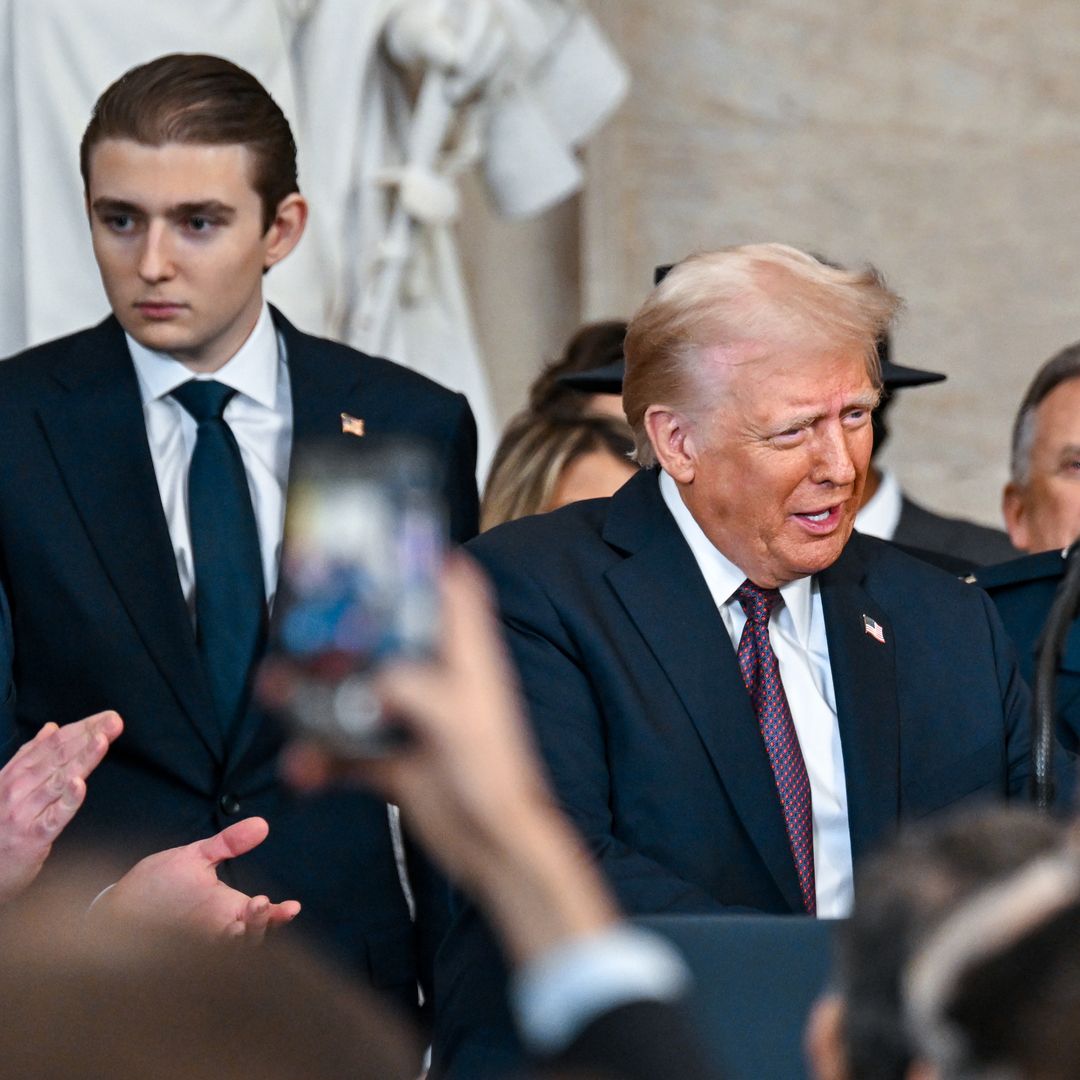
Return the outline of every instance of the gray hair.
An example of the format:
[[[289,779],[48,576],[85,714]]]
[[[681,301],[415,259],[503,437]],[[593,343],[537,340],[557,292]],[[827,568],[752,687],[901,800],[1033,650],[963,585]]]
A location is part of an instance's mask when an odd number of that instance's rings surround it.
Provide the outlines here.
[[[1058,386],[1080,376],[1080,343],[1075,343],[1062,350],[1042,365],[1029,386],[1019,408],[1012,430],[1010,462],[1011,483],[1021,487],[1027,484],[1030,478],[1031,457],[1036,431],[1036,413],[1039,406]]]

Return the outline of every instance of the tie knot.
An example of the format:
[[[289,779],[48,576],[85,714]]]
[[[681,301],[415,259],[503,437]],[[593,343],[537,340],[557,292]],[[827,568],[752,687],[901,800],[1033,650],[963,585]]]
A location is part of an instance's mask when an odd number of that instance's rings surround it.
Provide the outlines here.
[[[768,589],[760,587],[747,580],[739,588],[736,594],[748,620],[761,624],[767,624],[771,612],[781,598],[779,590],[774,588]]]
[[[238,391],[214,380],[197,380],[193,379],[174,389],[171,395],[198,423],[213,419],[221,419],[226,405]]]

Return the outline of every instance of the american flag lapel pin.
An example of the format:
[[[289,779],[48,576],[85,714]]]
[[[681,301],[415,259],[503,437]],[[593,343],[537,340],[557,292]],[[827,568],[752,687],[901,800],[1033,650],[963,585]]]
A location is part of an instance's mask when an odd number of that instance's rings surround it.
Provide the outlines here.
[[[340,415],[341,419],[342,432],[348,434],[359,437],[363,437],[365,433],[365,429],[364,420],[353,416],[343,411]]]
[[[885,639],[883,627],[875,620],[864,613],[862,616],[864,629],[865,633],[881,644],[885,644]]]

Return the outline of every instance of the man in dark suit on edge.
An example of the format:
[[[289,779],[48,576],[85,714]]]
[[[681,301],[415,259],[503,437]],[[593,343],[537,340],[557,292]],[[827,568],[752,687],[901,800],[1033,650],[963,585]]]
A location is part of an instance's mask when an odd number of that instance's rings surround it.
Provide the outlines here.
[[[385,804],[355,792],[331,791],[309,798],[288,793],[275,775],[282,733],[248,704],[250,676],[262,648],[266,614],[276,588],[290,454],[309,439],[343,438],[344,413],[363,423],[369,438],[388,434],[427,440],[446,466],[445,490],[456,540],[476,533],[475,426],[465,399],[406,369],[298,331],[262,299],[262,275],[295,247],[304,229],[308,207],[298,191],[294,141],[285,116],[253,76],[219,57],[172,55],[135,68],[104,91],[83,138],[81,160],[93,246],[113,314],[98,326],[28,351],[0,365],[0,573],[12,612],[17,721],[24,741],[48,720],[66,722],[107,707],[121,712],[126,729],[96,774],[84,807],[57,847],[108,845],[132,863],[149,852],[202,838],[241,816],[262,815],[271,825],[269,840],[228,870],[238,888],[301,899],[304,922],[337,956],[406,1004],[416,1004],[416,958],[408,906],[398,879]]]
[[[882,389],[875,349],[899,302],[874,273],[835,269],[789,247],[766,243],[695,256],[675,266],[632,319],[627,336],[624,404],[643,471],[609,499],[588,501],[499,527],[469,545],[493,579],[533,725],[559,800],[592,849],[627,913],[756,911],[842,916],[853,902],[853,863],[888,837],[901,820],[922,818],[969,797],[1002,798],[1022,792],[1028,768],[1027,693],[998,617],[985,594],[852,528],[872,449],[871,416]],[[437,1050],[450,1065],[481,1028],[495,1026],[468,966],[478,951],[475,921],[467,911],[449,933],[436,972]]]

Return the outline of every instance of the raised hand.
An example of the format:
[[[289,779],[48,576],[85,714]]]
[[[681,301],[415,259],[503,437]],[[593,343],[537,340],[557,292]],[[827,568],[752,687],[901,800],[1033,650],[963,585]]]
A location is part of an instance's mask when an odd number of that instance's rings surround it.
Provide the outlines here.
[[[242,938],[253,943],[261,940],[269,929],[290,922],[300,912],[300,904],[295,899],[273,904],[266,895],[251,897],[222,883],[216,873],[221,862],[243,855],[260,845],[270,831],[265,819],[254,817],[239,821],[211,837],[180,847],[164,850],[142,859],[99,900],[94,909],[117,917],[191,930],[212,938]]]
[[[110,744],[122,731],[123,725],[117,712],[107,711],[61,727],[53,723],[46,724],[33,739],[22,746],[0,772],[0,903],[14,898],[35,879],[58,836],[82,804],[86,793],[86,778],[103,758]]]

